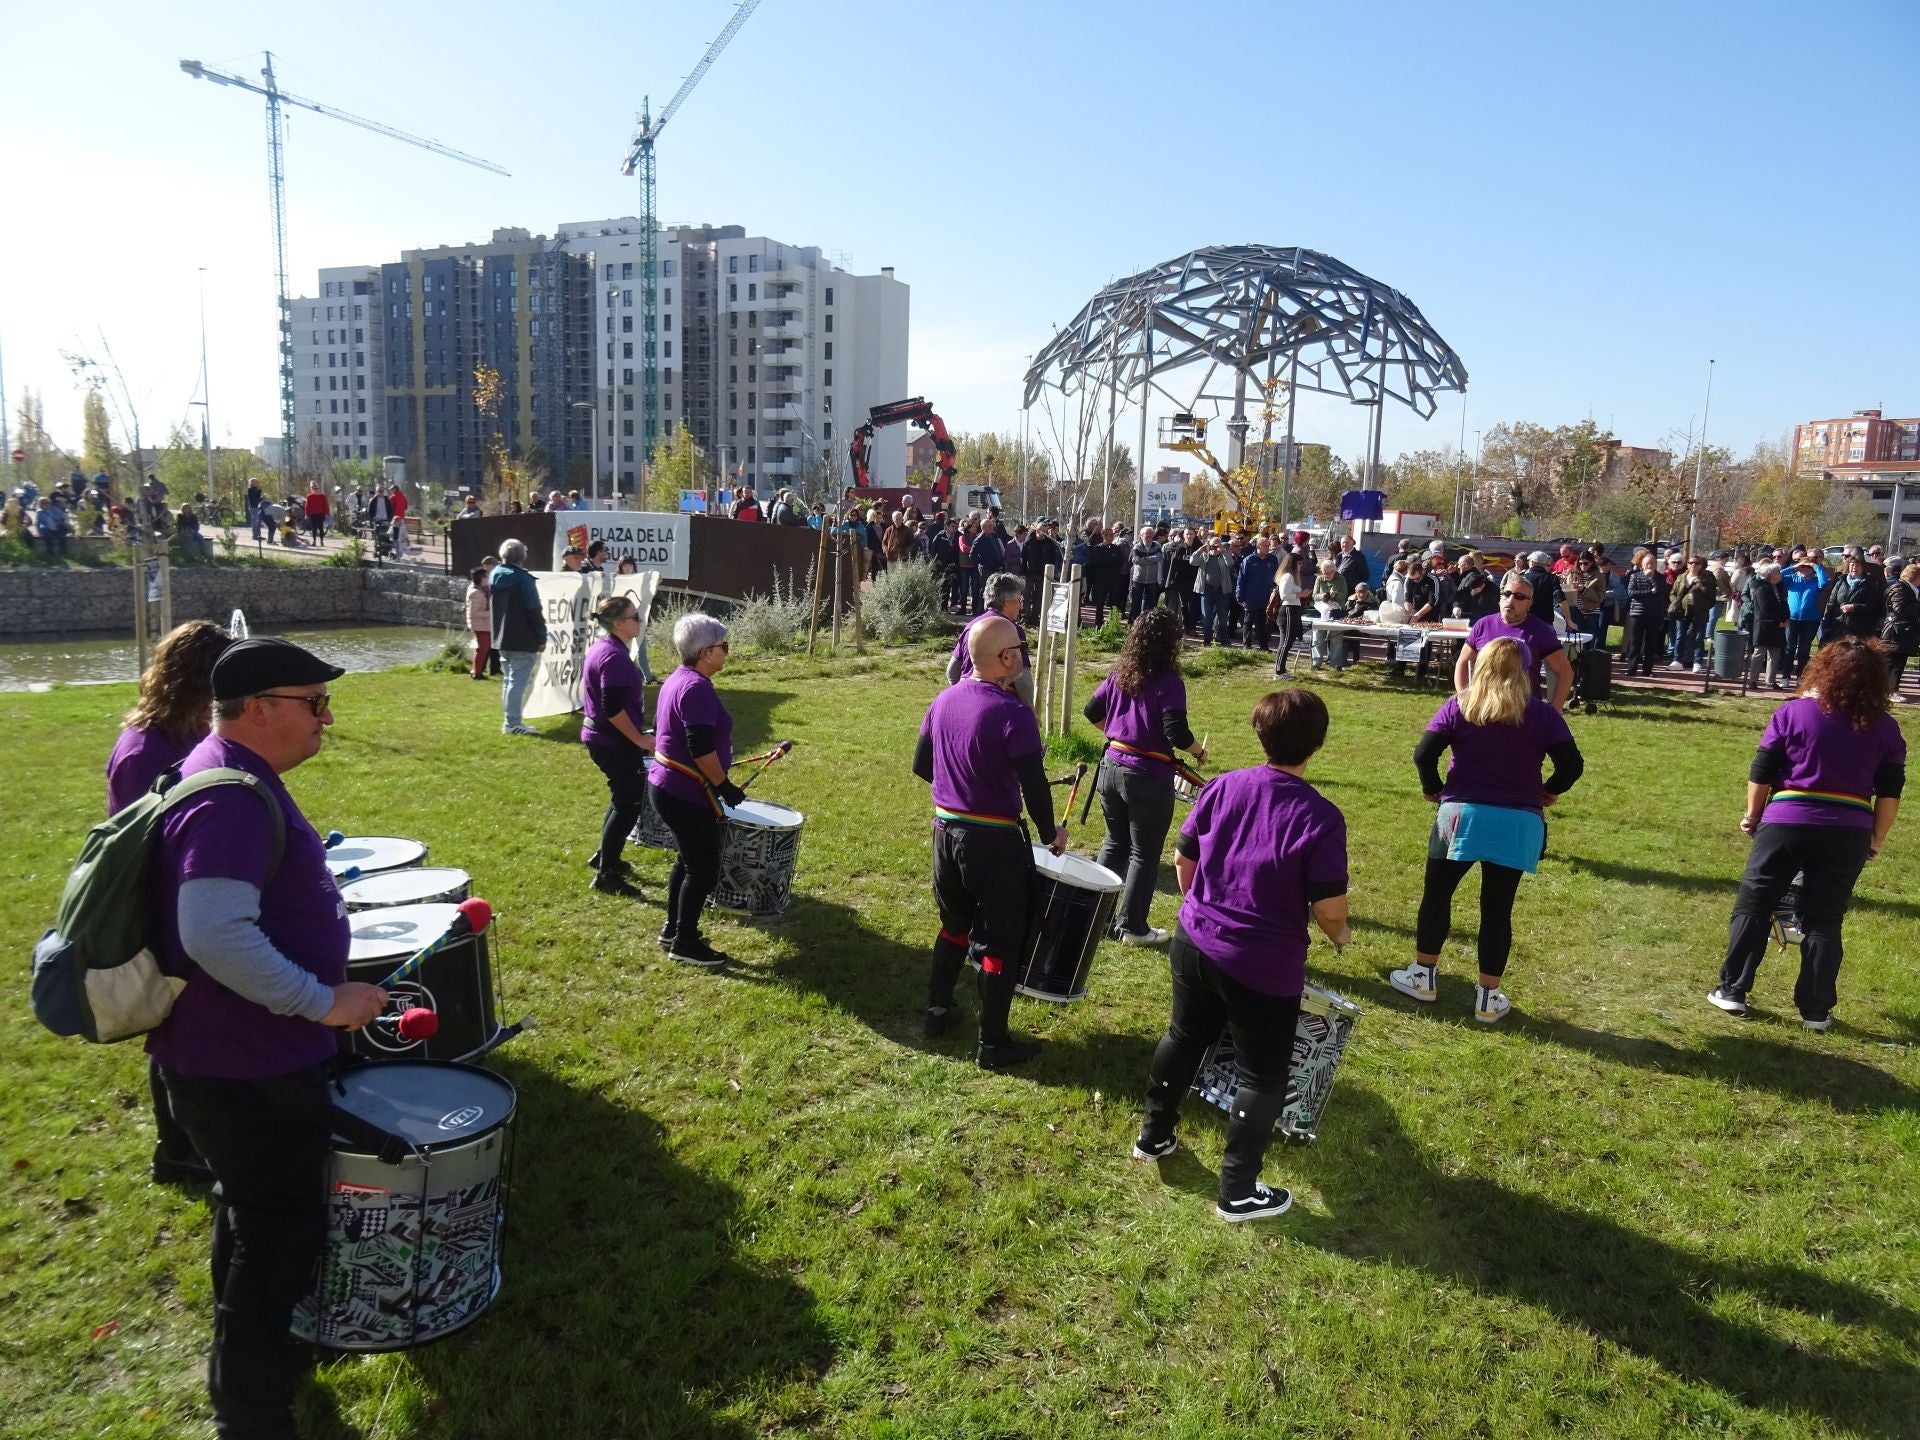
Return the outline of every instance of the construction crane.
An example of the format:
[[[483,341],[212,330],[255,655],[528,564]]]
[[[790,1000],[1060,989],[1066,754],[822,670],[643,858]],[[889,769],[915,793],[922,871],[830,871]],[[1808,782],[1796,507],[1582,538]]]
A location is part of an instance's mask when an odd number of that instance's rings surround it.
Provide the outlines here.
[[[659,399],[658,374],[658,232],[656,202],[655,141],[673,115],[759,4],[759,0],[741,0],[731,17],[655,121],[650,115],[650,97],[643,97],[643,105],[621,174],[640,177],[642,205],[642,414],[643,455],[650,455],[658,427]]]
[[[511,172],[498,165],[428,139],[281,90],[277,85],[271,52],[265,52],[262,72],[265,85],[204,65],[196,60],[180,60],[180,67],[188,76],[252,92],[266,98],[271,202],[275,250],[279,335],[282,449],[280,469],[284,480],[292,481],[296,430],[291,309],[288,291],[282,105],[297,106],[504,176]]]

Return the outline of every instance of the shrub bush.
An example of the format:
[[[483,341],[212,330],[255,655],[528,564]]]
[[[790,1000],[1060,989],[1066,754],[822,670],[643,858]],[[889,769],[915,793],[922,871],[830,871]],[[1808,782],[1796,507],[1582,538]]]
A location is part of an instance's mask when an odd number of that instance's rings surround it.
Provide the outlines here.
[[[862,609],[863,622],[866,632],[885,643],[902,643],[922,638],[942,613],[941,587],[928,563],[918,559],[892,564],[880,575],[864,598]]]
[[[796,581],[790,574],[783,583],[777,572],[771,593],[751,593],[734,606],[727,619],[731,639],[743,646],[762,651],[785,651],[793,646],[808,625],[813,574],[810,566],[805,579]]]

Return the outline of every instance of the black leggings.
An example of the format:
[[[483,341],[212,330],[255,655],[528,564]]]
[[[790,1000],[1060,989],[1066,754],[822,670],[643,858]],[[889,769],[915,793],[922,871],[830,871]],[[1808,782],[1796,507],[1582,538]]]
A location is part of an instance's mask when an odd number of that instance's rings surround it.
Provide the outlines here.
[[[644,752],[629,743],[618,745],[589,744],[585,747],[607,781],[610,798],[603,820],[599,851],[601,868],[610,872],[617,869],[625,844],[647,803],[648,784],[643,766]]]
[[[691,803],[654,786],[650,798],[662,820],[675,836],[679,853],[670,875],[666,911],[668,923],[677,939],[690,944],[699,937],[701,911],[717,883],[720,869],[721,819],[707,802]]]
[[[1721,972],[1721,983],[1744,998],[1751,990],[1765,952],[1774,908],[1799,873],[1803,875],[1800,905],[1803,939],[1794,1000],[1803,1018],[1826,1019],[1836,1002],[1837,976],[1843,960],[1842,923],[1870,847],[1871,828],[1859,827],[1764,823],[1758,828],[1733,909],[1728,950]]]
[[[1497,977],[1504,974],[1512,944],[1512,910],[1523,871],[1489,862],[1461,861],[1430,857],[1427,861],[1424,889],[1416,924],[1416,951],[1423,955],[1439,955],[1451,928],[1452,897],[1462,879],[1475,864],[1481,865],[1480,922],[1477,943],[1479,972]]]

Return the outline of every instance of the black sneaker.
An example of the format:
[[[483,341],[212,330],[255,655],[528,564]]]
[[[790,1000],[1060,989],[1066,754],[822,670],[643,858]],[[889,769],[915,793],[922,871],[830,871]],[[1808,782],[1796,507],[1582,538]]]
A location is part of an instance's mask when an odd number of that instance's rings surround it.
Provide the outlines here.
[[[1732,988],[1725,985],[1717,985],[1706,997],[1709,1003],[1727,1013],[1737,1016],[1744,1016],[1749,1012],[1744,995]]]
[[[661,949],[670,952],[674,944],[676,932],[671,924],[663,926],[657,937]]]
[[[1143,1134],[1134,1143],[1131,1154],[1133,1159],[1158,1161],[1172,1155],[1177,1149],[1177,1139],[1170,1135],[1164,1141],[1152,1142]]]
[[[953,1028],[961,1020],[961,1010],[956,1004],[943,1007],[929,1007],[924,1011],[922,1026],[924,1035],[930,1038],[940,1035]]]
[[[994,1045],[981,1044],[977,1052],[976,1061],[981,1069],[1000,1070],[1019,1065],[1035,1057],[1042,1048],[1040,1041],[1028,1039],[1016,1039],[1009,1037],[1007,1041]]]
[[[1291,1207],[1292,1197],[1286,1188],[1272,1189],[1260,1182],[1256,1182],[1252,1194],[1233,1200],[1221,1199],[1216,1206],[1216,1213],[1227,1222],[1234,1223],[1277,1216],[1286,1212]]]
[[[630,863],[623,857],[613,863],[612,869],[615,874],[624,875],[628,874],[631,868]],[[596,851],[587,860],[587,867],[591,870],[598,872],[602,870],[600,852]]]
[[[156,1144],[151,1163],[151,1176],[154,1183],[185,1186],[209,1186],[215,1181],[211,1170],[203,1158],[196,1154],[182,1156],[172,1155]]]
[[[590,882],[590,889],[603,893],[634,897],[639,897],[642,892],[621,873],[616,871],[597,871]]]
[[[713,948],[703,937],[695,936],[691,940],[683,941],[677,938],[668,945],[668,957],[679,962],[703,968],[718,968],[728,964],[729,957]]]

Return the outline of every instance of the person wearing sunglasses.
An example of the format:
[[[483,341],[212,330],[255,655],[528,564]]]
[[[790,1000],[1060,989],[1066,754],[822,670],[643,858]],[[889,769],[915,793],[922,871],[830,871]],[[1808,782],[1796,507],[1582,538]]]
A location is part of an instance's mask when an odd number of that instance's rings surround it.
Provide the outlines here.
[[[936,696],[921,725],[912,772],[930,784],[934,809],[932,884],[939,919],[930,962],[929,999],[922,1026],[929,1037],[946,1032],[961,1020],[955,989],[975,934],[982,939],[978,976],[979,1030],[976,1063],[983,1069],[1002,1069],[1029,1060],[1040,1050],[1039,1042],[1014,1036],[1007,1026],[1017,970],[1024,952],[1035,863],[1021,816],[1023,800],[1036,832],[1058,855],[1066,849],[1066,825],[1056,827],[1041,735],[1034,712],[1013,693],[1012,683],[1022,659],[1015,626],[1003,616],[989,616],[970,627],[971,673]]]
[[[625,843],[644,810],[647,798],[646,756],[654,749],[654,738],[645,732],[644,677],[629,653],[641,630],[641,615],[630,594],[614,594],[601,599],[594,612],[602,633],[589,645],[582,673],[583,718],[580,739],[607,781],[609,796],[598,847],[588,862],[595,874],[590,886],[596,891],[638,897],[623,855]]]
[[[711,682],[729,659],[728,628],[716,618],[697,612],[681,616],[674,628],[673,641],[680,663],[661,686],[656,702],[655,762],[649,771],[650,797],[661,819],[676,837],[678,854],[669,878],[666,921],[659,938],[671,959],[697,967],[716,968],[727,963],[729,957],[712,947],[699,932],[704,905],[718,881],[725,808],[744,802],[744,791],[727,778],[732,759],[733,719]]]
[[[327,867],[324,843],[290,796],[281,777],[318,753],[332,721],[329,685],[345,672],[290,642],[255,637],[228,645],[211,669],[213,729],[181,762],[183,778],[215,770],[241,771],[248,783],[216,785],[176,804],[158,827],[148,888],[158,922],[161,970],[182,985],[168,1015],[147,1037],[146,1048],[162,1074],[173,1117],[185,1130],[216,1180],[213,1252],[214,1329],[207,1385],[219,1434],[292,1435],[296,1357],[287,1328],[294,1305],[310,1292],[325,1235],[325,1178],[330,1132],[327,1078],[339,1048],[335,1030],[364,1027],[386,1008],[386,990],[345,979],[350,935],[345,904]]]
[[[1520,645],[1534,696],[1563,711],[1572,691],[1572,668],[1565,649],[1551,623],[1532,614],[1534,587],[1522,573],[1510,572],[1501,579],[1498,612],[1475,622],[1458,652],[1453,673],[1456,695],[1466,696],[1474,656],[1498,638],[1512,638]],[[1543,666],[1551,685],[1544,692],[1540,675]]]

